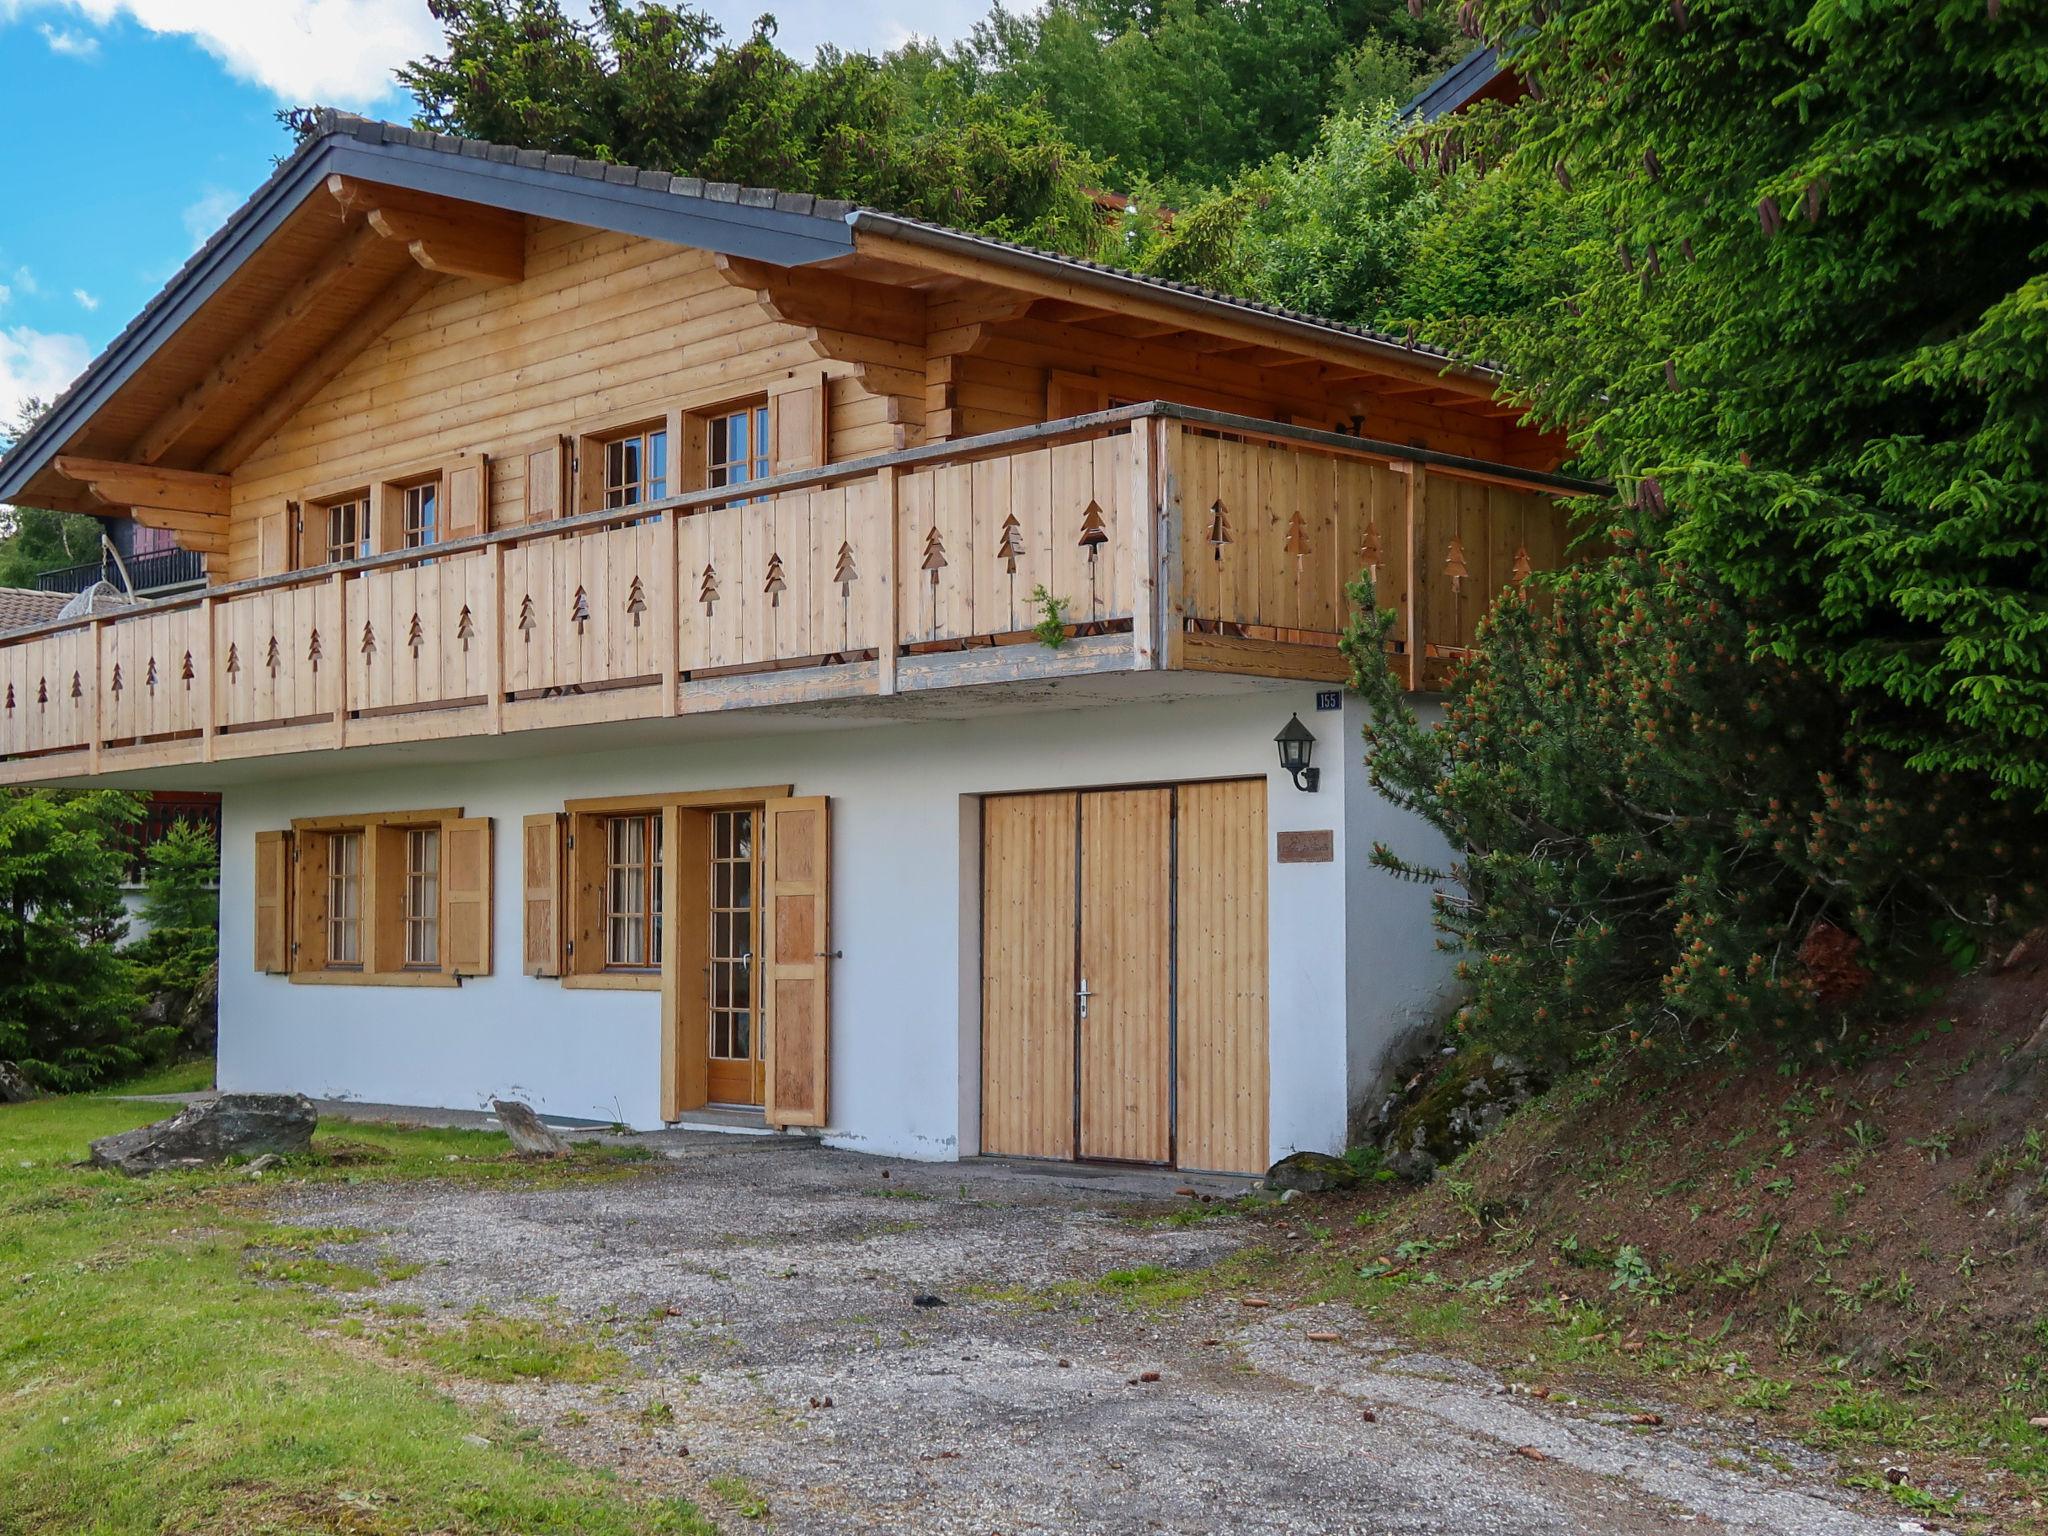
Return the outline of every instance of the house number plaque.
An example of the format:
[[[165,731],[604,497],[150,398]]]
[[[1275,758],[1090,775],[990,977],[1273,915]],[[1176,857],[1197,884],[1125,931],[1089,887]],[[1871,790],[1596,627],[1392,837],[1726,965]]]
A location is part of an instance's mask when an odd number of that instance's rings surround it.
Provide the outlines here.
[[[1306,831],[1282,831],[1277,834],[1277,857],[1280,864],[1319,863],[1333,862],[1334,854],[1334,839],[1332,830],[1310,830]]]

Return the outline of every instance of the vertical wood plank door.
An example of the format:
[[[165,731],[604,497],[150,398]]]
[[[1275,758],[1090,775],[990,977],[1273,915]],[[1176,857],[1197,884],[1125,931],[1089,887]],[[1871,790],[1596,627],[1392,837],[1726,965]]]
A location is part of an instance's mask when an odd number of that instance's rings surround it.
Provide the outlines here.
[[[1075,1015],[1077,794],[1064,792],[990,797],[983,803],[982,1064],[982,1149],[984,1153],[1072,1160],[1075,1156]]]
[[[769,802],[761,814],[762,852],[760,1003],[767,1050],[764,1112],[770,1125],[821,1125],[827,1124],[829,1072],[829,801],[824,797],[795,797]]]
[[[1172,1161],[1171,893],[1174,790],[1159,789],[1088,792],[1081,799],[1078,990],[1086,993],[1079,1030],[1079,1151],[1082,1158],[1151,1163]]]
[[[1239,1173],[1263,1171],[1268,1155],[1268,1070],[1266,786],[1262,779],[1185,785],[1179,791],[1176,873],[1176,990],[1177,1165],[1184,1168]]]

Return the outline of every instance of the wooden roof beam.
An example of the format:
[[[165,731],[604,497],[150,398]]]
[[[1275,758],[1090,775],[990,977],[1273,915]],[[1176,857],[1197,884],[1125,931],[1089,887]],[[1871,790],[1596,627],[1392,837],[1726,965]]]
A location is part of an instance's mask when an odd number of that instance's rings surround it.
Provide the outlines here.
[[[59,473],[88,487],[94,495],[115,506],[132,508],[145,505],[188,515],[225,518],[229,513],[230,479],[226,474],[194,472],[59,454],[54,462]]]
[[[294,373],[288,385],[276,393],[210,457],[209,467],[226,474],[240,465],[292,415],[321,391],[336,375],[441,279],[438,272],[418,266],[403,269],[339,334]]]
[[[430,199],[337,174],[328,176],[326,188],[345,211],[365,210],[368,226],[385,239],[404,246],[419,267],[443,275],[465,277],[496,284],[516,282],[524,278],[525,220],[518,212]]]
[[[194,385],[135,439],[128,456],[140,464],[155,464],[205,415],[222,395],[241,382],[279,340],[305,319],[317,301],[338,283],[361,270],[386,250],[385,237],[366,225],[357,228],[334,247],[298,282]]]

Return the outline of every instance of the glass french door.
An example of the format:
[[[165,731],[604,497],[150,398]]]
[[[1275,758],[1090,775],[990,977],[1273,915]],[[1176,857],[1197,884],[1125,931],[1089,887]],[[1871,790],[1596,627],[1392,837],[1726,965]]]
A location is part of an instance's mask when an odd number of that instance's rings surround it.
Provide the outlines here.
[[[765,1078],[762,1032],[759,1026],[755,946],[759,929],[757,837],[758,813],[751,808],[713,811],[710,816],[708,998],[708,1097],[713,1103],[762,1104]]]

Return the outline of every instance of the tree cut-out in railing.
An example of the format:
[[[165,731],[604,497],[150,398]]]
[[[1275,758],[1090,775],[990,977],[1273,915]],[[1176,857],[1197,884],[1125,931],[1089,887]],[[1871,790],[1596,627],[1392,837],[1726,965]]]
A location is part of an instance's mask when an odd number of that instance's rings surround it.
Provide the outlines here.
[[[187,691],[189,691],[195,675],[195,669],[193,657],[191,651],[187,650],[183,655],[180,672],[181,680],[184,684]]]
[[[940,571],[949,564],[940,530],[934,524],[928,531],[924,544],[920,568],[928,574],[929,583],[928,635],[936,640],[939,627],[938,615]]]
[[[1014,513],[1007,515],[1000,529],[997,558],[1004,562],[1006,573],[1012,576],[1016,574],[1018,560],[1027,554],[1019,521]]]
[[[39,708],[39,712],[45,712],[48,700],[47,677],[39,678],[37,694],[37,701]]]
[[[850,541],[843,541],[839,547],[830,579],[840,587],[842,605],[842,648],[851,647],[850,585],[860,578]]]
[[[157,662],[153,655],[148,660],[146,666],[145,687],[153,697],[159,682]]]
[[[707,618],[714,616],[716,605],[720,597],[719,581],[714,565],[707,563],[702,573],[697,601],[702,603]]]
[[[467,653],[474,634],[474,621],[471,609],[465,603],[459,611],[456,629],[456,635],[463,651]]]
[[[82,701],[84,691],[82,685],[82,673],[74,671],[71,690],[71,697],[75,703]]]
[[[575,626],[577,635],[581,637],[585,632],[585,628],[591,617],[590,604],[584,588],[579,585],[574,594],[572,601],[571,619]]]
[[[626,611],[632,619],[635,628],[640,628],[644,614],[648,607],[641,578],[636,574],[631,581],[626,603]]]
[[[377,641],[371,621],[366,620],[364,624],[359,649],[365,660],[366,665],[373,664],[377,647]]]
[[[1227,509],[1221,499],[1217,497],[1210,507],[1206,542],[1211,546],[1213,559],[1218,562],[1222,561],[1224,547],[1234,542],[1234,534]]]
[[[1108,533],[1103,512],[1098,502],[1091,499],[1083,511],[1077,545],[1085,550],[1089,568],[1089,611],[1091,619],[1102,617],[1098,586],[1098,553],[1108,541]]]
[[[1518,583],[1525,582],[1532,573],[1533,564],[1525,544],[1519,545],[1512,565],[1513,579]]]
[[[265,664],[270,676],[275,679],[281,669],[282,649],[278,637],[274,634],[270,637],[266,651]]]
[[[530,644],[532,634],[537,624],[534,604],[530,594],[525,594],[522,598],[516,627],[521,634],[524,642]]]
[[[1445,569],[1452,582],[1454,591],[1462,593],[1463,585],[1470,575],[1461,539],[1454,535],[1451,539],[1445,563]]]
[[[237,644],[231,640],[225,663],[225,671],[231,682],[238,678],[241,666]]]
[[[770,597],[772,609],[779,607],[780,598],[786,587],[783,564],[778,553],[771,552],[767,567],[763,592]]]
[[[1369,570],[1377,582],[1379,566],[1382,560],[1382,550],[1376,522],[1369,520],[1365,528],[1358,553],[1361,564]]]
[[[317,675],[323,656],[323,645],[319,629],[316,627],[310,630],[307,653],[307,657],[312,673]]]
[[[424,644],[424,629],[419,615],[416,611],[411,618],[406,638],[406,642],[413,655],[414,661],[418,660]]]
[[[1293,555],[1299,562],[1312,552],[1308,531],[1301,511],[1297,507],[1291,514],[1286,534],[1283,541],[1283,553]]]
[[[4,707],[6,713],[11,716],[16,706],[14,685],[10,681],[6,686]]]
[[[124,678],[121,664],[117,660],[112,669],[110,684],[110,690],[117,698],[124,690]]]

